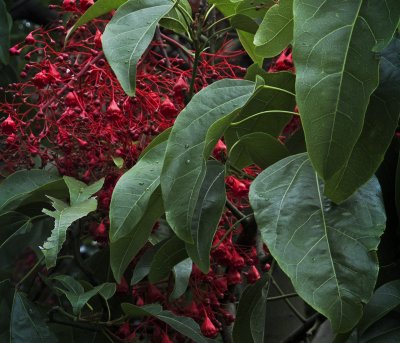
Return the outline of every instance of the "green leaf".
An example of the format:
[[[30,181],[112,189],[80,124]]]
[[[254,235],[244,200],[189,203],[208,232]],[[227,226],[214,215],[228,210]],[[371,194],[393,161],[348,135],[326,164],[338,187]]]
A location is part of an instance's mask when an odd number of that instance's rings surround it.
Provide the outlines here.
[[[175,32],[180,33],[184,33],[188,32],[188,28],[187,21],[192,22],[191,17],[192,19],[192,11],[190,3],[186,0],[179,0],[175,5],[160,21],[160,25]],[[188,14],[186,15],[182,14],[182,11]]]
[[[226,199],[225,180],[224,182],[225,171],[224,167],[217,161],[207,161],[207,169],[205,177],[200,189],[199,196],[193,216],[191,231],[192,229],[193,244],[186,243],[186,250],[189,256],[198,267],[202,271],[206,274],[209,272],[210,264],[210,252],[214,235],[216,231],[225,205]]]
[[[83,286],[77,281],[69,275],[60,275],[53,277],[53,280],[58,281],[63,287],[55,287],[66,296],[72,307],[74,315],[78,315],[82,309],[88,302],[93,297],[98,294],[107,300],[109,298],[113,296],[116,290],[116,285],[113,283],[104,283],[93,288],[85,292]]]
[[[350,198],[339,206],[323,196],[323,184],[318,178],[306,154],[299,154],[280,161],[262,172],[251,184],[249,198],[263,240],[282,269],[290,278],[298,294],[311,306],[330,320],[335,331],[341,333],[351,330],[362,316],[363,303],[367,303],[372,295],[378,272],[378,264],[376,250],[385,227],[386,217],[379,184],[374,177]]]
[[[110,65],[117,77],[122,87],[127,94],[131,96],[135,96],[136,82],[136,67],[139,60],[142,55],[148,47],[153,37],[158,21],[172,9],[175,4],[169,0],[130,0],[120,6],[106,28],[102,37],[103,50]]]
[[[153,193],[158,187],[160,183],[160,176],[164,153],[167,143],[164,142],[151,149],[128,171],[118,180],[113,192],[110,207],[110,241],[114,242],[128,235],[132,232],[138,229],[138,224],[143,217],[146,211]]]
[[[65,195],[67,189],[63,180],[63,179],[53,173],[43,170],[22,170],[14,173],[7,177],[0,185],[0,212],[4,212],[16,209],[20,206],[30,204],[36,202],[42,202],[48,200],[44,195],[61,196]]]
[[[157,250],[151,263],[150,269],[148,277],[150,282],[153,283],[160,281],[168,277],[173,267],[188,257],[185,248],[184,242],[179,239],[175,236],[174,236],[169,239]]]
[[[12,25],[12,19],[10,15],[7,10],[6,4],[5,4],[4,0],[0,0],[0,62],[4,64],[9,64],[9,58],[10,38],[10,29]]]
[[[254,343],[254,340],[252,336],[251,324],[252,314],[258,302],[262,297],[262,291],[265,286],[268,279],[268,274],[264,274],[260,280],[253,284],[246,287],[241,295],[233,328],[232,334],[234,343],[241,343],[243,342]]]
[[[113,274],[116,281],[119,282],[123,274],[130,263],[140,250],[148,241],[148,239],[155,224],[164,212],[161,194],[158,188],[151,196],[147,207],[140,221],[133,227],[128,235],[114,242],[110,242],[110,263]]]
[[[197,343],[209,343],[214,341],[209,339],[208,339],[203,336],[197,323],[191,318],[176,315],[171,312],[166,310],[162,310],[161,306],[155,304],[145,305],[140,307],[126,303],[122,303],[121,306],[123,311],[126,315],[135,317],[140,316],[151,316],[156,318],[162,321],[173,328],[175,330]]]
[[[191,232],[192,219],[202,182],[205,176],[206,169],[205,165],[209,155],[218,140],[217,133],[223,134],[226,127],[220,125],[213,134],[208,134],[209,128],[220,119],[230,114],[245,104],[254,89],[254,83],[249,81],[225,79],[214,83],[196,94],[188,105],[177,117],[169,138],[161,175],[161,184],[167,220],[171,227],[178,237],[189,243],[193,243]]]
[[[374,293],[369,303],[365,306],[364,313],[363,317],[358,325],[358,330],[361,335],[373,324],[382,318],[391,311],[400,305],[400,280],[396,280],[385,284],[378,288]]]
[[[256,46],[255,50],[256,54],[265,57],[273,57],[277,55],[290,44],[293,38],[293,0],[282,0],[269,9],[260,25],[259,30],[255,33],[254,42]]]
[[[170,295],[169,300],[173,301],[177,299],[185,293],[188,286],[190,277],[192,270],[192,266],[193,262],[189,257],[175,265],[172,270],[174,275],[175,284],[173,290]]]
[[[70,205],[58,199],[48,196],[49,199],[52,200],[52,204],[55,209],[54,212],[43,208],[43,213],[47,214],[55,219],[54,229],[52,230],[51,235],[43,245],[41,249],[45,257],[46,268],[50,268],[56,266],[57,256],[62,247],[62,246],[66,239],[66,231],[75,221],[84,217],[97,209],[97,200],[90,196],[95,193],[102,187],[104,180],[102,179],[89,186],[81,182],[65,175],[64,180],[69,189],[70,195]]]
[[[97,0],[94,4],[89,7],[85,12],[69,30],[66,36],[65,41],[67,41],[75,30],[79,27],[87,23],[96,18],[106,14],[118,8],[128,0]]]
[[[261,291],[259,298],[256,303],[250,317],[250,325],[251,333],[254,343],[264,343],[264,336],[266,328],[265,321],[266,312],[267,298],[268,290],[264,287]]]
[[[328,0],[311,0],[306,5],[300,0],[294,0],[294,39],[293,54],[296,70],[296,96],[305,134],[308,152],[314,168],[323,179],[327,180],[340,170],[349,159],[353,149],[361,133],[367,107],[372,93],[378,85],[379,73],[379,57],[373,50],[380,51],[389,43],[392,38],[399,20],[400,12],[400,3],[396,0],[387,0],[384,6],[380,0],[367,1],[363,0],[346,1]]]
[[[26,343],[27,339],[33,343],[46,343],[44,342],[52,343],[57,341],[56,337],[51,333],[45,321],[46,315],[22,293],[17,291],[14,296],[10,326],[10,343]]]
[[[264,169],[276,162],[288,156],[289,152],[285,146],[277,139],[270,135],[262,132],[255,132],[241,137],[233,146],[229,153],[229,162],[233,165],[240,169],[244,168],[254,163],[263,169]]]
[[[263,65],[264,58],[256,54],[256,47],[253,42],[254,40],[254,34],[246,32],[241,30],[237,30],[238,37],[243,47],[253,62],[259,65]]]
[[[163,246],[165,242],[161,241],[155,245],[148,248],[144,253],[137,263],[133,272],[131,281],[131,285],[135,285],[136,284],[142,280],[149,274],[151,265],[154,257],[158,250]]]
[[[0,223],[1,227],[0,234],[0,257],[3,250],[7,249],[7,248],[12,242],[13,238],[19,235],[22,235],[30,231],[32,224],[29,217],[17,212],[7,212],[0,215]]]
[[[239,14],[234,15],[230,20],[231,22],[231,26],[236,29],[253,34],[257,32],[259,26],[253,19],[248,16],[239,13]]]
[[[369,180],[383,161],[385,153],[389,146],[398,124],[400,113],[400,39],[396,38],[382,54],[380,66],[380,85],[372,95],[366,113],[364,124],[361,134],[351,153],[349,161],[345,164],[343,168],[331,178],[326,181],[325,194],[335,202],[339,203],[347,198],[363,184]]]
[[[121,169],[123,167],[124,163],[124,159],[121,157],[116,156],[112,156],[113,161],[115,165],[118,169]]]
[[[270,8],[272,6],[275,4],[275,0],[242,0],[237,3],[235,10],[236,13],[245,15],[251,18],[256,20],[258,22],[262,19]]]
[[[169,127],[161,133],[154,137],[153,139],[140,154],[139,159],[140,159],[150,150],[156,146],[168,140],[170,134],[172,129],[172,127]]]

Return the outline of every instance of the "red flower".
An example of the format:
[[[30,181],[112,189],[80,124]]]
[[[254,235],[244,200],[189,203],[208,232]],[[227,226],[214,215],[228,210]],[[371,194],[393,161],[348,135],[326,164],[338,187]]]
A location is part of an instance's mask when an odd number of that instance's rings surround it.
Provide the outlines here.
[[[215,338],[218,334],[219,331],[218,330],[209,318],[207,314],[205,312],[204,320],[201,326],[201,330],[204,336],[211,338]]]
[[[161,114],[165,117],[168,118],[170,118],[176,116],[178,112],[177,108],[175,106],[171,100],[170,100],[167,96],[161,104],[160,109]]]
[[[251,266],[247,274],[247,282],[251,284],[256,282],[257,281],[261,278],[260,274],[257,268],[253,265],[254,266]]]
[[[9,116],[1,123],[1,129],[4,134],[9,135],[10,135],[16,132],[16,124],[9,114]]]

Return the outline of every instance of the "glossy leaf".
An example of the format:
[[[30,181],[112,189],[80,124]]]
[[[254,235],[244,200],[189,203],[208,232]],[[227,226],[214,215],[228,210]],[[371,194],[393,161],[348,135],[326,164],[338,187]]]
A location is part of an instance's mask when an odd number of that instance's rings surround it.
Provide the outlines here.
[[[132,275],[131,281],[131,285],[135,285],[136,284],[142,280],[149,274],[151,265],[154,257],[158,250],[162,247],[165,242],[161,241],[155,245],[148,248],[140,258],[136,265]]]
[[[262,278],[255,283],[246,287],[243,292],[240,298],[238,307],[236,317],[233,328],[232,335],[234,343],[241,343],[243,342],[254,343],[252,335],[251,324],[251,320],[252,314],[258,302],[262,297],[262,291],[266,284],[267,280],[268,274],[264,274]]]
[[[285,146],[276,138],[268,134],[261,132],[257,132],[242,136],[232,148],[229,153],[229,159],[230,163],[240,169],[244,168],[254,163],[263,169],[264,169],[276,162],[288,156],[289,152]]]
[[[400,3],[396,0],[387,0],[383,6],[380,0],[367,1],[363,0],[349,1],[325,0],[311,0],[306,5],[300,0],[294,0],[294,39],[293,54],[296,70],[296,96],[305,134],[308,152],[313,165],[320,176],[325,180],[329,179],[342,168],[349,159],[353,149],[361,133],[368,104],[372,93],[378,85],[379,69],[379,57],[375,52],[382,50],[391,40],[399,20],[400,12]]]
[[[89,7],[82,16],[80,16],[76,23],[70,28],[66,36],[65,41],[67,41],[75,30],[79,27],[89,22],[94,19],[106,14],[118,8],[128,0],[97,0],[94,4]]]
[[[348,200],[339,206],[323,196],[323,185],[316,175],[306,154],[299,154],[280,161],[262,172],[252,183],[249,196],[256,220],[264,241],[284,272],[289,276],[298,294],[310,305],[329,319],[335,331],[341,333],[351,330],[362,316],[362,304],[369,302],[378,274],[378,265],[376,250],[385,227],[386,217],[379,184],[374,177]]]
[[[179,263],[187,258],[187,255],[183,241],[174,236],[168,240],[157,250],[151,263],[150,269],[148,277],[150,282],[152,283],[160,281],[168,277],[173,267]]]
[[[56,337],[51,333],[45,321],[45,314],[27,298],[25,294],[17,291],[14,296],[10,325],[10,343],[26,343],[29,337],[29,342],[36,343],[52,343],[57,341]]]
[[[10,38],[10,31],[12,24],[12,19],[10,15],[7,10],[6,4],[5,4],[4,0],[0,0],[0,38],[1,36],[0,43],[0,62],[4,64],[9,64],[9,58]]]
[[[293,0],[282,0],[270,8],[263,19],[258,31],[256,33],[254,39],[255,49],[256,53],[264,57],[273,57],[277,55],[289,45],[293,38]]]
[[[15,172],[6,178],[0,185],[0,212],[4,212],[16,209],[20,206],[29,204],[35,202],[48,201],[44,195],[64,196],[67,190],[63,179],[53,173],[43,170],[32,170],[23,170]]]
[[[174,287],[170,295],[169,300],[172,301],[176,300],[186,292],[189,282],[190,277],[192,270],[193,261],[189,258],[188,258],[175,265],[172,270],[174,275]]]
[[[41,249],[45,257],[46,268],[50,268],[56,265],[57,256],[63,245],[66,239],[66,231],[75,221],[84,217],[97,209],[97,200],[91,196],[99,190],[103,186],[104,178],[88,186],[82,182],[66,176],[65,175],[64,180],[69,189],[70,197],[70,205],[58,199],[48,196],[55,210],[51,211],[43,208],[43,213],[44,213],[55,219],[54,228],[51,233],[51,235],[43,245]]]
[[[154,304],[146,305],[140,307],[126,303],[121,304],[123,310],[126,315],[131,316],[135,318],[139,316],[151,316],[156,318],[162,321],[173,328],[175,330],[197,343],[209,343],[213,341],[204,337],[201,332],[198,324],[191,318],[186,317],[178,316],[167,310],[162,310],[162,306]]]
[[[155,224],[164,212],[162,199],[160,191],[156,190],[150,198],[146,209],[141,219],[136,226],[132,227],[130,233],[126,236],[114,242],[110,242],[110,265],[115,279],[118,283],[123,275],[123,274],[130,263],[140,250],[148,241],[148,239]]]
[[[103,50],[108,61],[122,87],[127,94],[131,96],[135,95],[136,84],[136,67],[139,60],[142,55],[148,47],[152,39],[159,20],[173,8],[174,4],[171,0],[130,0],[120,6],[106,28],[102,37]]]
[[[150,201],[152,195],[158,187],[160,183],[160,175],[163,162],[163,158],[166,146],[166,141],[151,149],[128,171],[118,180],[113,192],[110,207],[110,241],[114,242],[128,235],[138,229],[138,224],[144,216]]]
[[[325,194],[334,201],[339,203],[347,198],[363,184],[369,180],[376,171],[383,160],[385,153],[389,146],[398,124],[400,113],[400,39],[396,38],[392,42],[384,51],[381,58],[380,67],[380,85],[372,95],[368,106],[362,131],[360,136],[351,153],[349,160],[341,170],[331,178],[326,181]]]
[[[175,5],[160,21],[160,25],[175,32],[180,33],[186,33],[188,30],[188,26],[187,22],[191,22],[192,15],[192,11],[190,3],[186,0],[179,0]]]
[[[253,91],[254,83],[249,81],[225,79],[214,83],[196,94],[184,110],[180,113],[175,122],[168,141],[161,177],[161,184],[167,221],[178,237],[187,242],[193,243],[191,232],[192,219],[202,182],[205,176],[205,169],[206,160],[211,152],[219,137],[210,134],[207,141],[208,130],[215,122],[244,105]],[[222,133],[227,127],[219,127],[217,131]]]
[[[93,288],[85,292],[83,286],[77,281],[69,275],[59,275],[52,278],[61,284],[61,286],[56,288],[66,296],[72,307],[74,315],[77,315],[88,302],[93,297],[98,294],[107,299],[111,297],[115,292],[117,286],[113,283],[104,283]]]
[[[225,180],[224,182],[225,171],[224,167],[217,161],[208,161],[206,175],[202,184],[193,217],[191,231],[192,229],[193,244],[186,243],[186,250],[189,256],[198,267],[205,273],[209,273],[210,263],[210,252],[214,235],[218,226],[226,201]]]

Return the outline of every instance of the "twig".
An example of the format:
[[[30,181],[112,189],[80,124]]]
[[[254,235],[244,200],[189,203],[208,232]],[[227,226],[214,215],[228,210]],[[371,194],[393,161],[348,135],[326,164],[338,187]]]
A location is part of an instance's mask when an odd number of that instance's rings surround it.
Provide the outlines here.
[[[298,294],[296,293],[288,293],[290,294],[286,294],[278,296],[271,297],[267,298],[268,301],[272,301],[279,300],[287,298],[296,297],[298,297]]]
[[[161,31],[159,26],[157,25],[155,34],[156,38],[159,43],[159,47],[164,58],[166,62],[166,66],[168,69],[171,68],[171,64],[166,50],[165,47],[163,39],[161,35]]]

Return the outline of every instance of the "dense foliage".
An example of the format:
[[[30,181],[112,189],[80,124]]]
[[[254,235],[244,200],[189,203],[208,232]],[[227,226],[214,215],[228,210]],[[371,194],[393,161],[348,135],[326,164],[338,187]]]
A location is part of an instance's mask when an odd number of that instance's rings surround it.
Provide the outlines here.
[[[282,341],[302,343],[325,318],[330,321],[335,342],[386,342],[399,340],[400,268],[398,136],[397,131],[400,109],[400,5],[397,1],[359,0],[350,1],[316,0],[215,0],[190,4],[187,0],[67,0],[49,7],[57,12],[60,20],[31,30],[24,41],[10,47],[11,20],[4,2],[0,0],[0,61],[4,67],[16,56],[25,56],[19,81],[1,88],[0,119],[0,225],[0,342],[180,342],[269,342],[267,324],[273,301],[285,301],[302,324]],[[281,269],[289,278],[295,293],[282,291],[277,274]],[[305,318],[290,301],[299,296],[309,307]],[[271,297],[272,287],[280,293]]]

